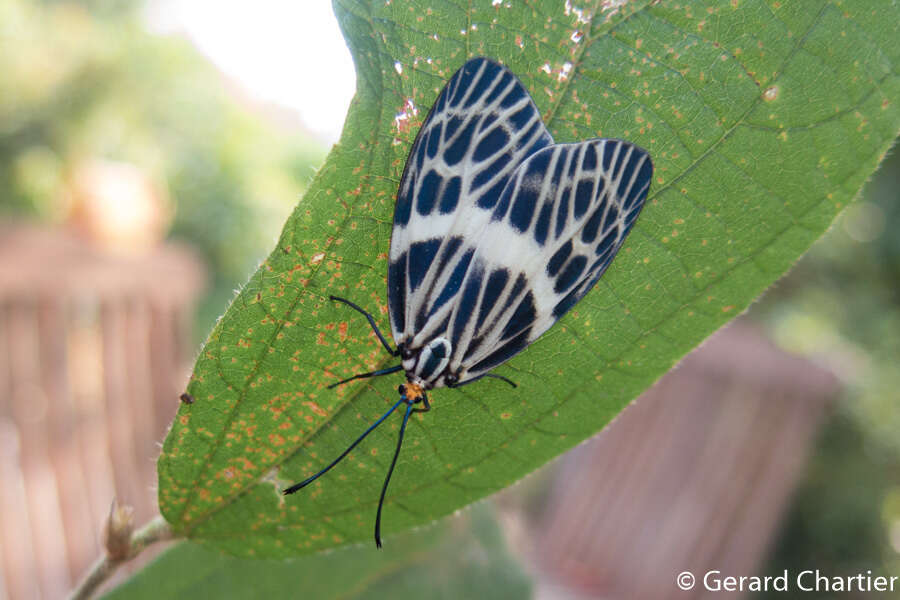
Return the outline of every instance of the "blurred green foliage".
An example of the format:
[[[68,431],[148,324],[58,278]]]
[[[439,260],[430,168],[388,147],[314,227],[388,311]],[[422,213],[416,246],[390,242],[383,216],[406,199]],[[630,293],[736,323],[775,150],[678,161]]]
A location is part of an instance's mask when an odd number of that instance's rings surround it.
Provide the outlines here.
[[[151,564],[105,596],[106,600],[135,600],[165,598],[339,598],[343,600],[398,598],[460,599],[487,598],[494,600],[530,598],[531,584],[528,577],[510,554],[491,505],[480,503],[461,513],[457,519],[446,520],[392,537],[381,551],[376,551],[368,544],[360,544],[295,560],[265,560],[230,557],[191,542],[183,542],[170,548]]]
[[[171,237],[186,239],[203,253],[211,272],[213,288],[202,307],[198,333],[203,337],[238,285],[242,284],[273,245],[283,223],[322,160],[325,149],[298,126],[285,129],[283,124],[260,117],[260,107],[238,100],[223,76],[183,38],[148,34],[138,16],[139,3],[127,1],[47,2],[4,0],[0,3],[0,216],[55,222],[65,218],[65,187],[74,167],[91,159],[107,159],[135,164],[166,191],[176,207]]]
[[[846,392],[822,434],[817,448],[764,574],[816,568],[830,575],[851,575],[869,570],[886,575],[900,574],[900,390],[900,369],[896,368],[900,350],[900,258],[900,207],[897,201],[900,188],[900,154],[895,153],[885,160],[857,203],[849,207],[829,233],[750,314],[767,322],[783,344],[825,362],[844,380]]]

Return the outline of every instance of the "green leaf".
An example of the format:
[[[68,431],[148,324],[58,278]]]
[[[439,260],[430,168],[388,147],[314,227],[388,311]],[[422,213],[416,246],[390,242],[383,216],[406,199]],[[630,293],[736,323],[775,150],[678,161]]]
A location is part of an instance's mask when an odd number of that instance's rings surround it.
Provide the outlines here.
[[[269,598],[340,598],[346,600],[361,598],[418,598],[449,599],[489,597],[498,600],[530,597],[530,583],[526,575],[507,553],[502,535],[488,505],[482,503],[466,513],[462,519],[398,536],[391,548],[375,553],[367,544],[292,560],[262,560],[230,557],[188,542],[174,546],[129,580],[106,595],[106,600],[126,599],[227,598],[231,600]]]
[[[631,2],[617,8],[610,3],[491,1],[418,3],[338,0],[335,6],[357,64],[358,91],[341,138],[287,223],[275,249],[230,306],[201,351],[189,388],[197,402],[181,407],[159,460],[161,510],[176,532],[239,555],[275,557],[297,555],[371,538],[375,508],[396,438],[400,417],[389,420],[333,471],[294,497],[282,497],[279,488],[308,476],[337,455],[395,400],[398,375],[324,389],[336,379],[391,364],[361,315],[327,300],[329,293],[342,295],[373,311],[387,331],[385,277],[394,196],[411,141],[443,83],[469,56],[488,55],[507,63],[529,88],[557,142],[601,136],[626,138],[651,151],[656,169],[648,203],[630,238],[601,282],[572,312],[529,349],[497,372],[518,382],[517,390],[492,379],[458,390],[432,392],[433,410],[412,420],[384,508],[385,534],[424,524],[503,488],[596,432],[703,339],[740,312],[810,246],[857,193],[897,135],[900,124],[896,2]]]

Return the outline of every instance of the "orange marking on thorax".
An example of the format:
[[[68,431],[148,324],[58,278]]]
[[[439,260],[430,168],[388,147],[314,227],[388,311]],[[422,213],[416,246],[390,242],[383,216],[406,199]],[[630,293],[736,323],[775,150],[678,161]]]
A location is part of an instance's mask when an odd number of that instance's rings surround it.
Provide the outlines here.
[[[415,402],[425,397],[425,390],[420,386],[416,384],[412,383],[403,384],[405,395],[408,401]]]

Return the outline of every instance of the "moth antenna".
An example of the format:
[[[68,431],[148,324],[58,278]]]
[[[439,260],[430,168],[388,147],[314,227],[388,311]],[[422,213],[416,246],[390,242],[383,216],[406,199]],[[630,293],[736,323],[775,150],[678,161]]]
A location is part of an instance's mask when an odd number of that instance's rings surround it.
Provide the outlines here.
[[[409,401],[399,433],[397,446],[390,465],[389,470],[385,479],[381,493],[377,510],[374,535],[377,548],[381,548],[382,546],[380,531],[381,517],[383,504],[390,479],[396,463],[402,444],[405,430],[408,420],[413,409],[413,403]]]
[[[338,463],[358,445],[363,439],[383,422],[404,400],[402,398],[394,405],[381,417],[374,423],[336,459],[327,466],[314,475],[304,480],[285,489],[282,493],[285,495],[293,494],[314,481],[319,477],[327,472]],[[401,430],[401,438],[402,436],[402,428]]]

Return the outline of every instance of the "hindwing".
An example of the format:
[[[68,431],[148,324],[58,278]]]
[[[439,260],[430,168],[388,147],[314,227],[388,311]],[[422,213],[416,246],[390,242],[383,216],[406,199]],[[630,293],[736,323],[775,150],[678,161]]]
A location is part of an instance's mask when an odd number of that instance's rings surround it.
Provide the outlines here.
[[[481,238],[472,242],[475,249],[460,286],[461,294],[451,309],[447,330],[440,334],[449,340],[454,350],[448,367],[465,382],[503,363],[537,339],[591,289],[609,265],[631,229],[645,201],[653,170],[648,153],[630,143],[612,139],[596,139],[578,143],[552,145],[537,152],[522,163],[505,189]],[[440,313],[430,322],[439,330]],[[416,336],[434,337],[425,329]]]

